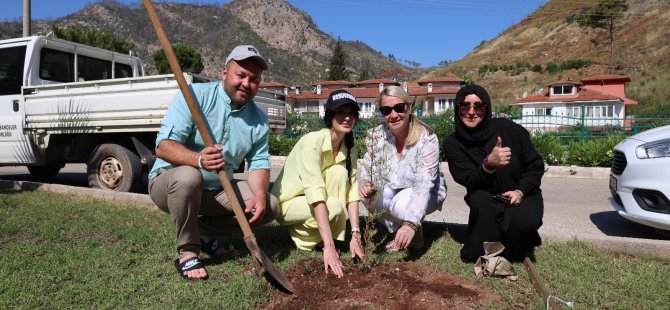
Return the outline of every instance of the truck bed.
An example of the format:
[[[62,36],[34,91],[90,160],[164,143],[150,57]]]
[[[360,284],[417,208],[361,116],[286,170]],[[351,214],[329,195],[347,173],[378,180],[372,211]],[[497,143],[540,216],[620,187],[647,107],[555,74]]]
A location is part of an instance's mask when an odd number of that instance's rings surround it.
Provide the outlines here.
[[[25,129],[40,132],[46,131],[51,134],[72,133],[154,131],[158,131],[162,119],[175,94],[179,90],[176,80],[172,74],[155,76],[69,83],[61,84],[43,85],[23,88],[25,108]]]

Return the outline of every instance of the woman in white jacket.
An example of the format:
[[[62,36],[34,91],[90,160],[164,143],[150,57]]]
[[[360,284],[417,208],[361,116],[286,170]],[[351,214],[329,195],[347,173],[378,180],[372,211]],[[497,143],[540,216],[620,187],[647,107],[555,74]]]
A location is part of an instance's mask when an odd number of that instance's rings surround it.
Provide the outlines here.
[[[394,239],[386,245],[387,251],[405,250],[409,247],[420,250],[423,246],[422,221],[426,215],[440,209],[446,196],[446,184],[439,167],[439,146],[438,139],[432,128],[419,120],[411,113],[415,105],[403,88],[391,85],[383,90],[378,101],[378,108],[383,118],[383,124],[369,130],[366,140],[366,149],[359,178],[361,185],[359,194],[369,211],[383,213],[378,219],[391,233],[395,233]],[[376,205],[371,205],[374,200]]]

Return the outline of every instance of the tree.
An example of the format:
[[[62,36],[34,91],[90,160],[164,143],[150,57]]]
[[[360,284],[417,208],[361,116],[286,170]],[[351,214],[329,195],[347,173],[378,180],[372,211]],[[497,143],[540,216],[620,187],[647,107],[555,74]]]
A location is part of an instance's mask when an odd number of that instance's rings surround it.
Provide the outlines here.
[[[59,28],[53,23],[51,26],[53,32],[56,37],[70,41],[97,47],[121,53],[127,53],[134,48],[134,44],[112,34],[99,31],[92,29],[83,29],[75,27]]]
[[[363,65],[360,72],[358,77],[358,81],[362,81],[370,79],[369,78],[369,63],[366,61]]]
[[[614,56],[615,28],[615,23],[623,14],[628,8],[628,5],[622,0],[600,0],[600,2],[583,13],[583,14],[576,18],[577,23],[582,27],[589,27],[595,29],[600,28],[608,31],[610,44],[610,69],[613,68]]]
[[[331,57],[328,74],[328,79],[333,81],[338,80],[347,80],[349,77],[349,73],[346,68],[346,58],[347,56],[341,44],[339,38],[333,50],[333,56]]]
[[[180,43],[175,43],[172,47],[178,62],[184,72],[199,73],[204,69],[202,61],[202,55],[190,46]],[[153,54],[153,60],[159,74],[166,74],[172,72],[163,49],[160,49]]]
[[[446,60],[441,60],[438,65],[441,66],[446,66],[452,63],[453,63],[453,61],[448,59],[444,59]]]

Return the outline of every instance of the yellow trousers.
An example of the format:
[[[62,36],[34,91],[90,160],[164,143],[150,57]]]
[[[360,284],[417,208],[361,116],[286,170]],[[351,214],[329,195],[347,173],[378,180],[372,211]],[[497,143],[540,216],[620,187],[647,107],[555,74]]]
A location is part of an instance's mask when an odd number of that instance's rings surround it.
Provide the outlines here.
[[[286,201],[279,204],[280,211],[276,220],[283,226],[287,226],[290,234],[298,249],[305,250],[313,250],[322,240],[314,214],[313,206],[308,203],[305,196],[301,195]],[[331,232],[333,239],[343,241],[345,236],[346,222],[346,213],[345,211],[349,186],[348,177],[346,169],[343,165],[333,165],[325,170],[323,173],[327,199],[325,203],[327,207]]]

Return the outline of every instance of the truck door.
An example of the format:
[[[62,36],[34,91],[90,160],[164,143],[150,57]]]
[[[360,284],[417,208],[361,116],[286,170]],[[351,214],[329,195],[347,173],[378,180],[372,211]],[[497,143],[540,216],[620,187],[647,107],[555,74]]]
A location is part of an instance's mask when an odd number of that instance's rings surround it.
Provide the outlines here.
[[[0,164],[4,165],[15,163],[35,163],[35,158],[32,145],[23,130],[24,120],[24,109],[21,97],[21,88],[23,84],[24,67],[26,50],[26,45],[18,46],[0,47]]]

